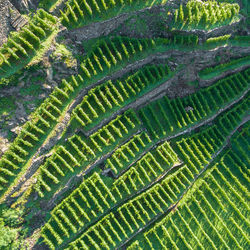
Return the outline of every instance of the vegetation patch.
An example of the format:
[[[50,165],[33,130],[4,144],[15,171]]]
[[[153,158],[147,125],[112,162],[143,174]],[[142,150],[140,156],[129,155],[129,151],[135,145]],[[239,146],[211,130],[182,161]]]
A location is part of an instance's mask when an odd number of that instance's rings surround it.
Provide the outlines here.
[[[245,1],[221,0],[160,1],[146,0],[131,1],[123,0],[41,0],[37,10],[32,10],[28,7],[37,2],[30,1],[23,5],[14,4],[17,8],[28,13],[29,22],[23,26],[11,15],[10,22],[19,29],[10,35],[0,51],[0,249],[73,249],[245,249],[249,244],[248,234],[249,192],[249,86],[250,81],[248,12]]]

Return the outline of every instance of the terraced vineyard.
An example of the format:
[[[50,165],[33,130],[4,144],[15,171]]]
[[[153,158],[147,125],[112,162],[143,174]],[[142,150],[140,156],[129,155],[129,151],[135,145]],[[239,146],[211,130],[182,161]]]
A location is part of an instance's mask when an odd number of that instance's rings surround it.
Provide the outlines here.
[[[218,249],[247,249],[249,244],[249,130],[249,88],[250,84],[249,9],[245,1],[171,1],[81,0],[42,0],[35,9],[28,9],[27,23],[17,31],[10,34],[0,49],[0,99],[9,97],[9,101],[0,105],[0,145],[2,135],[9,135],[12,130],[5,131],[1,121],[11,100],[9,93],[27,93],[24,98],[29,102],[35,94],[31,82],[35,82],[42,74],[40,85],[47,89],[39,97],[32,112],[26,110],[26,117],[0,157],[0,249]]]

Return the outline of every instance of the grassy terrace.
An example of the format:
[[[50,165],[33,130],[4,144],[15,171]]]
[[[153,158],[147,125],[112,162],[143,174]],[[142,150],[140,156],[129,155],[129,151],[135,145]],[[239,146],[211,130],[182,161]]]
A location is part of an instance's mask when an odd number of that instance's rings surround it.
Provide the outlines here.
[[[249,90],[250,82],[248,13],[245,1],[201,1],[191,0],[183,3],[179,1],[87,0],[41,0],[37,10],[29,8],[28,23],[18,31],[11,34],[0,49],[0,144],[6,142],[2,124],[17,134],[13,141],[0,146],[0,178],[0,249],[158,249],[246,249],[249,244],[249,124]],[[28,118],[21,109],[30,103],[39,103]],[[118,27],[112,27],[113,19],[124,14],[129,18]],[[84,30],[87,39],[81,42],[76,34]],[[42,79],[41,87],[37,82],[35,89],[27,81],[34,83],[38,79]],[[140,31],[133,30],[134,24],[144,24]],[[16,127],[20,114],[25,123]],[[23,81],[28,88],[22,88]]]
[[[28,64],[35,60],[43,51],[45,46],[47,47],[51,37],[55,36],[58,31],[57,24],[57,19],[42,9],[40,9],[29,21],[19,32],[14,32],[9,36],[8,41],[4,44],[0,50],[0,79],[5,78],[10,76]]]
[[[249,123],[244,126],[241,132],[237,132],[231,140],[233,148],[225,151],[216,161],[193,186],[187,194],[185,199],[181,200],[174,209],[152,225],[145,232],[138,234],[132,243],[130,243],[128,249],[143,249],[148,247],[156,249],[161,247],[192,248],[198,247],[204,249],[211,247],[216,248],[222,246],[227,247],[244,248],[248,245],[247,228],[248,228],[247,215],[249,212],[246,193],[248,184],[247,175],[247,162],[249,157],[247,147],[247,141],[249,134]],[[182,229],[178,228],[177,224],[182,224]],[[237,204],[241,204],[240,208]]]
[[[159,4],[163,4],[167,2],[167,0],[148,0],[144,1],[140,0],[141,1],[115,0],[106,1],[98,0],[83,0],[85,1],[77,0],[70,0],[66,2],[66,6],[61,13],[62,23],[69,28],[74,28],[89,24],[90,23],[103,21],[114,17],[120,14],[133,12],[139,10]]]
[[[229,62],[208,68],[204,69],[199,72],[199,77],[200,75],[201,79],[207,80],[217,76],[226,71],[234,69],[238,67],[244,66],[248,67],[250,63],[250,58],[249,56],[233,60]]]

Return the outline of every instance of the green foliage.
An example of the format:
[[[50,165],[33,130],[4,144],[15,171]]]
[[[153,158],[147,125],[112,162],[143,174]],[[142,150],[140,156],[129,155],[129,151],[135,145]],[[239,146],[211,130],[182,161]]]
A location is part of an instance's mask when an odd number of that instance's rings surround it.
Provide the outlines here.
[[[149,91],[153,88],[165,81],[170,77],[171,77],[172,73],[167,65],[148,65],[141,68],[141,69],[134,73],[116,80],[117,81],[109,81],[97,86],[96,88],[90,90],[83,100],[73,111],[72,122],[76,121],[82,125],[84,131],[88,131],[102,120],[110,115],[115,111],[130,103],[137,98],[141,96]]]
[[[62,22],[66,27],[71,28],[78,27],[84,25],[86,25],[91,22],[96,22],[109,19],[117,15],[117,13],[124,13],[142,9],[153,5],[160,4],[166,2],[163,0],[157,0],[155,1],[151,0],[145,1],[139,0],[141,1],[127,0],[110,0],[106,1],[102,0],[68,0],[65,8],[61,13]]]
[[[37,12],[21,30],[17,32],[12,32],[7,41],[0,49],[0,79],[8,77],[15,73],[20,69],[30,62],[31,58],[36,54],[36,50],[37,50],[41,47],[41,43],[48,38],[57,24],[57,19],[40,8]]]
[[[0,98],[0,115],[6,115],[12,112],[16,109],[16,106],[14,102],[14,98],[10,97],[4,97]]]
[[[56,50],[53,52],[52,57],[55,60],[60,60],[64,61],[64,62],[68,67],[72,67],[76,65],[76,60],[75,60],[71,50],[65,45],[63,44],[57,44],[56,46]]]
[[[249,68],[238,73],[232,75],[221,80],[209,87],[200,90],[193,94],[183,98],[170,99],[166,97],[160,99],[147,105],[139,110],[139,114],[151,137],[159,139],[176,133],[182,130],[187,129],[191,124],[195,124],[217,112],[222,107],[228,104],[244,92],[248,86],[249,78],[249,74],[248,76]],[[234,84],[237,83],[237,88]]]
[[[18,236],[18,230],[10,228],[11,227],[5,226],[4,220],[1,217],[0,219],[0,249],[4,250],[5,249],[14,249],[15,241]]]
[[[247,170],[244,165],[244,161],[247,159],[247,155],[241,157],[241,161],[234,149],[229,149],[220,156],[216,163],[211,166],[197,181],[175,208],[169,213],[154,223],[145,231],[138,234],[127,249],[138,249],[157,248],[158,246],[172,248],[170,247],[186,248],[187,246],[192,249],[198,246],[202,249],[206,249],[211,247],[215,248],[219,246],[242,248],[248,245],[247,230],[249,229],[245,223],[248,209],[247,202],[247,198],[245,195],[247,185],[244,181]],[[241,133],[236,132],[231,141],[240,142],[239,136],[248,133],[244,128]],[[227,218],[229,212],[231,215],[230,219]],[[241,142],[239,148],[245,143]],[[237,206],[240,202],[241,206]],[[195,223],[188,223],[191,221]]]
[[[66,249],[174,249],[246,248],[249,242],[247,216],[248,212],[249,158],[249,125],[246,121],[249,110],[248,92],[250,71],[247,67],[191,94],[171,99],[158,90],[148,94],[149,100],[138,99],[170,78],[173,74],[167,64],[156,64],[154,60],[155,54],[158,63],[166,58],[178,56],[175,50],[184,50],[209,49],[225,44],[247,44],[249,38],[224,36],[210,38],[201,46],[202,38],[187,32],[176,31],[169,34],[169,38],[133,38],[114,36],[98,38],[96,44],[91,41],[84,46],[85,55],[81,57],[78,74],[62,80],[24,125],[20,133],[0,159],[0,194],[3,201],[9,195],[12,187],[18,185],[17,192],[7,198],[15,209],[0,208],[0,249],[19,249],[32,247],[24,245],[23,236],[27,242],[38,240],[34,248]],[[57,19],[40,9],[18,36],[13,35],[2,49],[1,62],[7,67],[12,67],[13,63],[30,58],[55,27]],[[76,27],[95,21],[107,19],[119,10],[123,12],[167,1],[85,0],[69,0],[62,15],[63,23],[68,27]],[[175,28],[199,28],[209,29],[234,21],[239,11],[236,4],[220,4],[214,1],[192,1],[175,11]],[[204,78],[248,64],[249,56],[202,70],[199,74]],[[53,58],[72,59],[72,53],[62,44],[56,47]],[[40,90],[37,84],[27,89],[20,89],[21,95],[36,95]],[[0,108],[9,106],[6,112],[14,108],[11,99],[1,98]],[[171,80],[163,90],[179,95]],[[23,212],[17,208],[24,206],[28,216],[22,220]],[[151,59],[154,64],[144,65],[144,58]],[[66,126],[62,134],[58,129],[62,124]],[[121,70],[129,73],[117,78]],[[129,72],[131,64],[136,67],[136,71]],[[7,84],[11,79],[3,78],[2,83]],[[28,227],[33,235],[25,235]],[[44,0],[41,4],[55,4]],[[220,56],[214,59],[220,64]],[[171,68],[175,68],[175,63],[171,63]],[[198,85],[194,80],[190,85]],[[45,157],[40,164],[41,155]]]
[[[12,209],[6,208],[1,208],[1,217],[5,224],[6,223],[8,226],[12,227],[16,227],[20,225],[23,221],[21,217],[23,213],[23,211],[19,209],[15,209],[11,208]]]
[[[199,85],[199,81],[197,80],[189,82],[188,81],[187,85],[198,87]]]
[[[230,37],[230,42],[233,46],[237,45],[235,46],[249,46],[250,40],[250,36],[236,36],[231,38]]]
[[[218,46],[224,44],[230,39],[231,35],[223,35],[225,36],[213,37],[206,40],[205,45],[211,46],[209,45],[214,45]]]
[[[155,50],[161,50],[163,45],[164,45],[165,39],[140,39],[115,36],[117,37],[109,38],[109,37],[102,39],[95,43],[81,65],[82,72],[82,76],[91,79],[95,79],[97,74],[99,79],[105,72],[119,68],[126,63],[134,61],[139,58],[144,58],[147,54],[151,53]]]
[[[50,11],[56,3],[62,1],[60,0],[43,0],[39,1],[39,8],[42,8],[46,10],[46,11]]]
[[[182,171],[187,171],[187,167],[182,167],[169,176],[165,176],[156,183],[155,183],[147,189],[144,189],[135,197],[117,207],[110,212],[102,219],[97,221],[94,226],[90,226],[78,239],[69,244],[69,249],[75,248],[78,246],[86,246],[109,245],[111,240],[113,241],[112,245],[116,247],[120,246],[125,240],[130,238],[135,232],[138,232],[139,228],[143,227],[166,211],[181,195],[189,185],[191,179],[195,177],[191,175],[185,178],[182,177]],[[144,174],[145,178],[149,178],[154,171],[150,171],[148,170],[154,166],[148,163],[141,169],[145,168]],[[93,238],[93,233],[100,233],[104,228],[107,233],[105,238]],[[130,191],[123,186],[123,192],[128,192],[130,195]],[[159,171],[161,166],[155,167],[155,171]],[[140,174],[138,179],[143,178],[143,174]],[[133,187],[133,180],[129,187]],[[114,235],[119,235],[119,237],[111,237]],[[124,178],[125,180],[126,173],[125,172]],[[156,172],[154,177],[157,177]],[[109,231],[108,228],[112,228]]]
[[[23,212],[19,209],[11,209],[6,207],[2,204],[0,207],[0,248],[1,250],[10,249],[8,250],[16,249],[14,250],[20,249],[24,249],[23,240],[21,235],[20,234],[20,226],[23,221],[21,215],[22,217]]]
[[[114,152],[111,157],[107,159],[105,166],[106,169],[110,168],[113,172],[113,174],[118,175],[119,175],[121,171],[127,169],[128,166],[134,161],[139,158],[139,157],[143,152],[145,150],[150,146],[152,142],[148,135],[144,132],[134,136],[130,141],[123,145]]]
[[[230,61],[226,63],[221,63],[215,66],[206,68],[202,70],[198,73],[201,78],[206,80],[211,78],[217,76],[223,72],[227,70],[235,69],[238,67],[245,66],[243,65],[248,66],[250,63],[250,56],[246,56],[248,57],[237,58],[239,59],[233,59]]]
[[[171,45],[174,46],[195,46],[197,45],[199,40],[197,35],[180,35],[173,33],[173,34],[170,39],[169,41],[170,47]]]
[[[121,37],[116,37],[111,39],[109,38],[103,39],[94,45],[93,49],[84,59],[80,72],[77,76],[73,76],[66,80],[64,78],[61,83],[37,109],[32,115],[31,122],[29,122],[24,125],[22,130],[13,143],[12,147],[6,151],[2,158],[0,160],[0,166],[3,170],[0,171],[0,193],[4,193],[9,187],[20,173],[22,171],[27,167],[27,162],[51,131],[60,118],[63,112],[67,106],[83,87],[92,84],[102,77],[107,75],[110,69],[117,70],[139,58],[143,58],[156,50],[162,50],[164,39],[132,39]],[[88,119],[88,116],[83,115]]]
[[[210,0],[205,2],[195,0],[191,0],[184,6],[180,5],[179,9],[175,11],[174,16],[174,21],[172,25],[173,30],[174,29],[211,29],[220,25],[224,25],[230,23],[234,17],[238,15],[240,8],[238,4],[222,3],[218,3],[215,1]]]
[[[108,181],[106,177],[101,176],[95,172],[88,178],[84,179],[80,186],[76,189],[62,202],[52,211],[50,220],[45,225],[42,229],[42,236],[45,243],[50,246],[56,247],[65,241],[63,236],[65,235],[69,238],[73,237],[77,232],[86,228],[91,221],[97,221],[98,217],[111,209],[122,201],[130,197],[134,192],[146,187],[167,170],[175,164],[179,163],[179,159],[167,141],[156,148],[151,150],[140,159],[139,161],[135,162],[129,170],[123,174],[119,173],[119,177],[117,179]],[[117,160],[122,158],[126,159],[129,152],[133,158],[135,156],[132,150],[138,152],[139,148],[134,144],[143,139],[140,143],[144,144],[150,138],[143,132],[140,136],[136,136],[131,140],[125,144],[113,154],[112,158]],[[98,196],[93,195],[97,192]],[[60,231],[56,230],[60,227]]]
[[[41,85],[37,84],[33,84],[28,88],[23,88],[20,90],[20,94],[26,96],[26,95],[37,96],[41,93]]]
[[[45,195],[49,196],[52,195],[56,188],[61,185],[69,179],[72,173],[76,174],[81,171],[91,163],[95,162],[101,157],[111,151],[138,130],[141,124],[138,118],[133,110],[128,110],[114,119],[105,126],[101,128],[87,138],[82,135],[75,135],[70,137],[64,144],[57,147],[55,154],[54,154],[46,160],[45,164],[40,167],[40,173],[38,177],[38,181],[34,187],[34,188],[42,199]]]

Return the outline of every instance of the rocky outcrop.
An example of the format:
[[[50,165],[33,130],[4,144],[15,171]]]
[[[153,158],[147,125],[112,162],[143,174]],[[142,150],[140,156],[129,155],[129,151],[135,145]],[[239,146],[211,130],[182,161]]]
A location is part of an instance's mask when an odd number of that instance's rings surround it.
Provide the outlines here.
[[[21,12],[28,13],[29,11],[29,9],[31,9],[35,10],[37,8],[39,1],[40,0],[10,0],[11,3]]]
[[[0,0],[0,25],[1,29],[0,30],[0,46],[7,41],[7,37],[10,31],[13,31],[13,29],[10,24],[10,8],[12,9],[13,6],[12,5],[9,1],[5,0]]]

